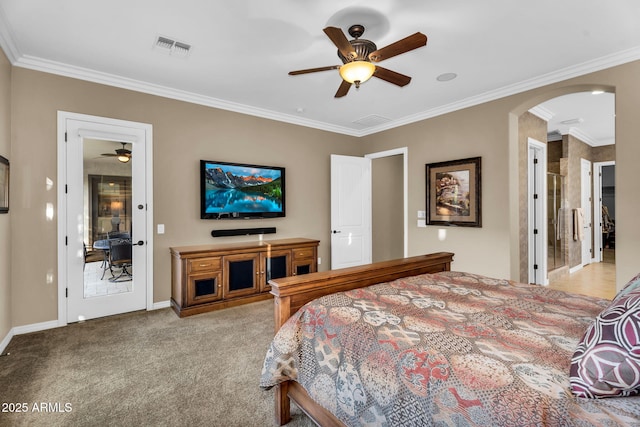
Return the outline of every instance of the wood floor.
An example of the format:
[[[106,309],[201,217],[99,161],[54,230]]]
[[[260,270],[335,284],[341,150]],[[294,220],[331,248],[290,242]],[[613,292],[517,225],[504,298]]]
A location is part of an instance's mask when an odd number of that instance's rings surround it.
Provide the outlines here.
[[[599,262],[590,264],[576,272],[554,281],[549,284],[549,288],[580,294],[593,296],[612,300],[616,293],[615,263],[606,262]]]

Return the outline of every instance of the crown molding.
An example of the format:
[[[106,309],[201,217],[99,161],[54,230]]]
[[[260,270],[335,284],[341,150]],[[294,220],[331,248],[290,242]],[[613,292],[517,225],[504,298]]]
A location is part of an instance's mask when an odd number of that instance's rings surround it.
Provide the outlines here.
[[[328,123],[306,119],[295,116],[242,104],[219,99],[190,92],[154,84],[94,70],[30,56],[24,54],[13,65],[17,67],[53,74],[134,91],[186,102],[240,113],[277,121],[338,133],[354,136],[358,136],[357,131]]]
[[[365,129],[357,130],[324,122],[307,119],[292,115],[233,102],[132,79],[116,75],[26,55],[21,55],[8,30],[3,12],[0,7],[0,44],[13,66],[64,76],[163,97],[258,117],[355,137],[362,137],[438,116],[558,82],[640,59],[640,46],[622,51],[510,85],[392,121]],[[531,109],[538,112],[541,110]]]
[[[585,133],[579,129],[574,127],[570,127],[567,134],[572,136],[578,139],[588,145],[592,147],[603,145],[596,139]]]
[[[530,113],[547,122],[553,118],[554,114],[554,113],[540,105],[538,105],[528,110]]]
[[[640,59],[640,46],[638,46],[573,66],[562,69],[514,84],[506,86],[433,109],[402,118],[375,128],[368,129],[366,134],[371,134],[387,130],[427,119],[509,96],[583,75],[631,62]]]

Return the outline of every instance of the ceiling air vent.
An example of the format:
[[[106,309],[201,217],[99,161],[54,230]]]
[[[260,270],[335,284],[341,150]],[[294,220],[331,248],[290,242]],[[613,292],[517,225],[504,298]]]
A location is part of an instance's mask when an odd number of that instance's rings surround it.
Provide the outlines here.
[[[353,123],[361,125],[364,127],[371,127],[380,125],[391,121],[391,119],[377,115],[369,115],[354,121]]]
[[[180,57],[187,57],[189,54],[191,49],[191,45],[183,42],[177,41],[171,38],[163,36],[158,36],[155,42],[154,47],[159,50],[169,54]]]

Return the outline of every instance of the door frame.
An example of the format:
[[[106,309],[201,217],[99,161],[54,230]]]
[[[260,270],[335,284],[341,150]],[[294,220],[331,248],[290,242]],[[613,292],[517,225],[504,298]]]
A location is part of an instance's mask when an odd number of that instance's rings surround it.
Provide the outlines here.
[[[148,247],[146,251],[146,310],[155,309],[153,295],[153,224],[153,132],[152,125],[143,123],[62,111],[58,111],[57,124],[57,207],[57,225],[58,235],[57,239],[58,265],[58,317],[57,322],[58,326],[67,326],[67,288],[68,284],[66,239],[67,233],[66,223],[67,213],[66,198],[65,193],[67,168],[66,153],[66,120],[72,120],[92,122],[104,125],[109,125],[139,129],[145,132],[145,163],[146,169],[145,186],[147,210],[146,237],[146,243]]]
[[[606,161],[602,162],[592,162],[593,178],[593,199],[592,203],[593,207],[593,217],[597,213],[599,221],[595,221],[592,217],[592,227],[594,235],[593,244],[593,257],[594,262],[602,262],[603,258],[603,252],[604,246],[602,238],[602,187],[602,170],[604,166],[615,166],[616,161]]]
[[[374,153],[367,154],[363,156],[372,160],[399,155],[402,155],[403,159],[403,234],[403,257],[408,257],[408,147],[403,147]]]
[[[547,223],[548,219],[547,210],[547,181],[546,177],[547,171],[547,145],[539,141],[532,138],[528,138],[527,152],[528,188],[527,198],[528,210],[528,282],[543,285],[548,285],[547,262],[547,242],[548,234]],[[541,177],[534,182],[534,170],[531,155],[530,155],[532,149],[540,153],[538,165]],[[533,218],[539,218],[537,233],[534,232]],[[537,201],[534,208],[533,197],[534,194],[538,194]],[[537,263],[538,269],[534,268]],[[540,244],[535,245],[536,241]]]
[[[584,234],[581,244],[581,260],[580,265],[583,267],[594,262],[595,256],[593,235],[594,231],[593,223],[594,219],[594,201],[593,196],[594,192],[593,183],[593,163],[589,160],[584,158],[580,158],[580,182],[581,206],[584,218],[583,227],[588,224],[588,228],[590,231],[590,235]],[[585,192],[585,184],[589,186],[588,196]],[[588,167],[587,176],[585,176],[585,167]],[[587,255],[585,249],[588,247],[590,252]]]

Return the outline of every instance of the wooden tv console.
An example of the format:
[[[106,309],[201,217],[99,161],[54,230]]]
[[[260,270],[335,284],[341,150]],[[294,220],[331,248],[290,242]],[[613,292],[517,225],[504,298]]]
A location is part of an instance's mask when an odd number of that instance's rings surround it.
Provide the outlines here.
[[[171,247],[172,290],[171,305],[178,316],[182,317],[228,307],[271,298],[269,280],[279,278],[317,272],[317,240],[302,238],[292,238],[275,240],[179,247]]]

